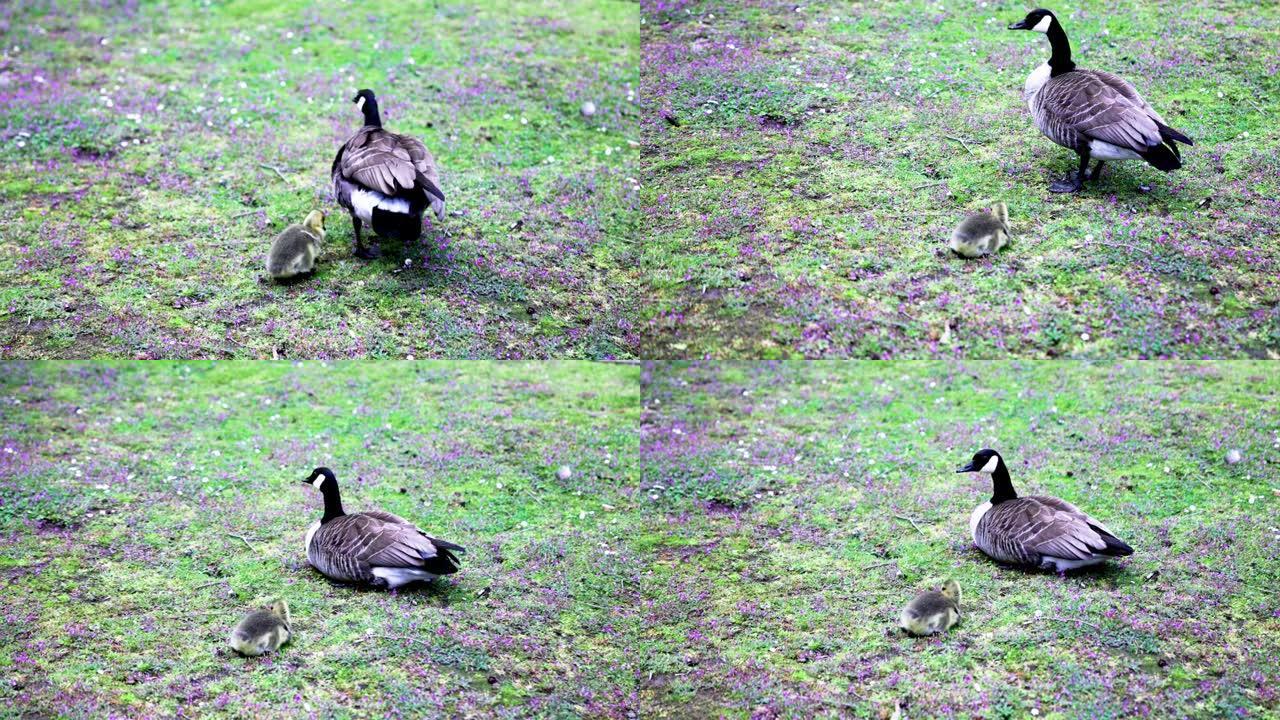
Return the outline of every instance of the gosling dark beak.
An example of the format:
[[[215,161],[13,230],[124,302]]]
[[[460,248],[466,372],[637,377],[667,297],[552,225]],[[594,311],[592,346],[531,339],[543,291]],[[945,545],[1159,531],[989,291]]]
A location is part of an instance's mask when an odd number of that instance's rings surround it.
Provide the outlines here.
[[[956,471],[956,473],[974,472],[975,470],[973,462],[970,462],[969,464],[959,468]]]
[[[1021,20],[1016,23],[1012,24],[1007,27],[1008,30],[1024,30],[1029,29],[1025,19]]]

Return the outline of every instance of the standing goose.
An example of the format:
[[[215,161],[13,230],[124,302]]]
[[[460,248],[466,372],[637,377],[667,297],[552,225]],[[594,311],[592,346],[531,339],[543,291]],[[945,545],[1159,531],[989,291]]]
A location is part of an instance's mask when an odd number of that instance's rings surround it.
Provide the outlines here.
[[[352,99],[364,115],[364,125],[338,151],[331,169],[336,201],[350,212],[353,223],[357,256],[369,259],[377,256],[377,250],[363,246],[361,233],[362,223],[369,223],[376,235],[413,241],[421,234],[423,213],[429,206],[439,220],[443,220],[445,199],[440,189],[439,174],[434,158],[421,142],[414,138],[389,132],[383,129],[376,99],[372,90],[363,89]]]
[[[1042,133],[1058,144],[1076,152],[1080,157],[1079,172],[1051,184],[1050,191],[1059,193],[1079,191],[1086,179],[1097,179],[1106,160],[1142,159],[1158,169],[1168,172],[1181,167],[1180,152],[1174,141],[1192,145],[1192,140],[1182,133],[1169,127],[1158,113],[1149,106],[1130,83],[1111,73],[1077,69],[1073,61],[1067,35],[1052,12],[1036,8],[1020,21],[1009,26],[1009,30],[1029,30],[1046,34],[1052,49],[1051,58],[1032,72],[1026,80],[1024,93],[1037,126]],[[1087,172],[1091,156],[1099,161],[1092,174]]]
[[[1009,473],[1000,455],[993,450],[985,449],[977,452],[969,464],[957,469],[957,473],[974,472],[989,476],[994,486],[991,500],[978,506],[971,515],[970,526],[974,544],[987,555],[1000,562],[1056,570],[1060,572],[1100,563],[1115,557],[1132,555],[1133,550],[1098,521],[1066,501],[1054,497],[1038,496],[1018,497],[1012,485]]]
[[[324,516],[307,530],[305,541],[309,563],[329,578],[340,581],[362,583],[392,589],[420,580],[429,581],[438,576],[456,573],[460,565],[454,553],[465,552],[460,546],[428,536],[410,522],[393,514],[377,510],[353,514],[344,513],[335,474],[327,468],[319,467],[302,483],[311,485],[322,492],[325,504]]]

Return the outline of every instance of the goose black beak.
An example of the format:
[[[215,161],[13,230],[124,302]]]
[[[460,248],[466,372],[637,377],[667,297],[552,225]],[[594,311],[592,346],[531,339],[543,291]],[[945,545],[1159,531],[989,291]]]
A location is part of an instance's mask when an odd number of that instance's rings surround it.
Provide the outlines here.
[[[1029,29],[1025,19],[1008,26],[1007,29],[1010,30],[1024,30]]]
[[[974,464],[971,461],[969,464],[959,468],[955,471],[957,473],[975,472]]]

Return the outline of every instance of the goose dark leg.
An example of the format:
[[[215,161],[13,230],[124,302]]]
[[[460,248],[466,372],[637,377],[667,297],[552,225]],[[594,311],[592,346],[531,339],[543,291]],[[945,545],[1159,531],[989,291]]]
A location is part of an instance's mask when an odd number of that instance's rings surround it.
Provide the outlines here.
[[[377,258],[380,255],[377,249],[364,246],[362,239],[361,232],[362,224],[359,218],[353,214],[352,217],[355,241],[355,246],[354,255],[363,259],[369,260]]]
[[[1087,173],[1090,157],[1088,152],[1080,153],[1080,166],[1077,174],[1052,183],[1050,187],[1050,191],[1056,193],[1073,193],[1078,191],[1083,187],[1083,183]]]
[[[1103,160],[1099,160],[1093,170],[1087,175],[1086,180],[1095,181],[1099,179],[1104,164]]]

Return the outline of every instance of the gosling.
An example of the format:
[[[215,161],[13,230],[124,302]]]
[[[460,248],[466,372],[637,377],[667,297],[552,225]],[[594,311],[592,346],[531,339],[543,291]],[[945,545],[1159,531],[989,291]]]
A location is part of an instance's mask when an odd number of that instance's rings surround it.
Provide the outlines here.
[[[932,590],[921,593],[911,600],[903,610],[900,619],[900,627],[912,636],[929,636],[948,630],[959,622],[960,587],[955,580],[947,579],[937,591]]]
[[[1001,202],[994,205],[989,212],[985,211],[965,218],[954,230],[949,241],[949,247],[957,255],[964,258],[976,258],[995,253],[1008,244],[1010,237],[1010,230],[1006,203]]]
[[[308,274],[314,271],[315,262],[321,253],[321,243],[325,235],[324,214],[317,209],[308,214],[302,225],[294,224],[287,227],[275,238],[266,262],[267,273],[275,280],[287,280]]]
[[[268,652],[274,652],[291,639],[289,608],[286,601],[281,597],[263,608],[249,613],[232,631],[229,642],[233,649],[244,656],[258,656]]]

